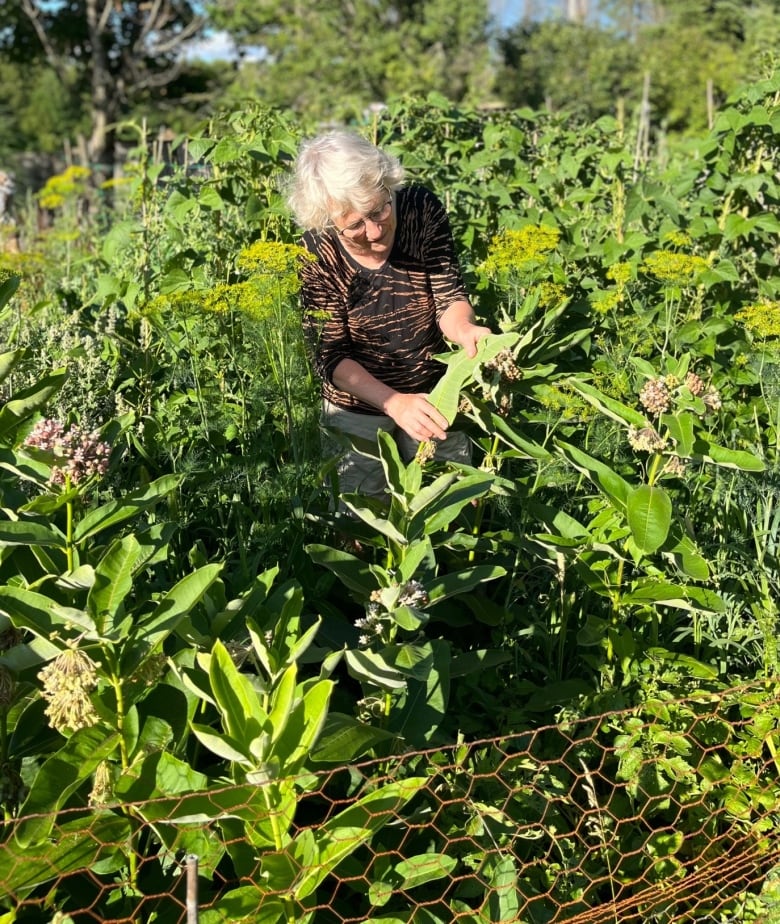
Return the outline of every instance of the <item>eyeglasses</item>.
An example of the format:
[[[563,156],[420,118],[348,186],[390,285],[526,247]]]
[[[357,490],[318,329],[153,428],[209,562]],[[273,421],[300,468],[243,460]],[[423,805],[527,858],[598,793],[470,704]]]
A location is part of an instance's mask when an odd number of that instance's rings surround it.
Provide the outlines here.
[[[358,238],[365,230],[366,222],[369,221],[373,224],[382,224],[389,218],[392,210],[392,195],[384,204],[365,216],[365,218],[360,219],[341,229],[334,227],[338,234],[348,239]]]

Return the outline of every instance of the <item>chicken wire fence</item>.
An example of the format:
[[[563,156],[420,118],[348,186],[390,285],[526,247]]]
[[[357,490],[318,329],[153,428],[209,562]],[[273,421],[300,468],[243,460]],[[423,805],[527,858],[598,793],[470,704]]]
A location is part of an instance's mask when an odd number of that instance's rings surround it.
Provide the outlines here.
[[[437,924],[649,922],[780,921],[780,681],[679,698],[657,695],[632,708],[585,717],[560,713],[557,723],[500,738],[405,753],[380,761],[346,763],[287,780],[259,771],[249,782],[196,785],[160,760],[154,772],[157,798],[127,802],[105,791],[100,799],[85,794],[56,812],[6,819],[0,854],[0,922],[235,922],[343,924],[362,922]]]

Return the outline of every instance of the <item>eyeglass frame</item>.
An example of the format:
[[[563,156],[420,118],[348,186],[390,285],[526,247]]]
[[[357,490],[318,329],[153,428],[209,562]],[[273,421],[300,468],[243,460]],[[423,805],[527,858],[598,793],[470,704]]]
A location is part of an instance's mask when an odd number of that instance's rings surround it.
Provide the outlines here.
[[[360,236],[365,230],[367,221],[379,225],[383,224],[389,219],[392,212],[393,200],[393,195],[390,190],[385,189],[389,196],[383,205],[352,224],[340,229],[335,223],[330,226],[336,231],[338,236],[351,240]]]

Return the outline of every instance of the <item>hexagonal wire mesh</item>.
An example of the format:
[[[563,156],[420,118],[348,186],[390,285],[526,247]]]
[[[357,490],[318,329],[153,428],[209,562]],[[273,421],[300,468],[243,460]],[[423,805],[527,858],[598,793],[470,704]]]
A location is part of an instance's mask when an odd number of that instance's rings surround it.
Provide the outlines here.
[[[293,779],[267,779],[235,784],[167,778],[160,762],[156,786],[169,796],[143,801],[120,801],[115,791],[98,804],[71,805],[55,814],[7,818],[0,854],[0,906],[11,911],[2,921],[201,922],[244,921],[331,924],[407,922],[481,924],[492,922],[571,922],[780,921],[780,760],[780,684],[767,682],[675,700],[659,695],[632,709],[583,718],[561,716],[558,723],[506,737],[399,754],[385,760],[335,766]]]

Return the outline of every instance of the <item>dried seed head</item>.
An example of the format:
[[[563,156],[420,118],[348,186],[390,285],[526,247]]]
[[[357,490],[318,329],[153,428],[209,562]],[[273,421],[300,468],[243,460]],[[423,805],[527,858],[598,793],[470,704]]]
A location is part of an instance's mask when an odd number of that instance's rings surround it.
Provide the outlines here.
[[[437,441],[434,439],[420,442],[415,458],[415,462],[421,465],[428,461],[432,460],[435,456],[437,447]]]
[[[710,386],[702,397],[704,403],[709,411],[717,411],[721,409],[722,405],[722,400],[718,391],[711,386]]]
[[[98,807],[107,805],[112,801],[113,791],[113,777],[110,764],[106,761],[101,761],[95,770],[92,789],[89,795],[89,805],[92,807]]]
[[[686,466],[682,459],[677,456],[670,456],[665,465],[663,472],[675,476],[682,476],[686,470]]]
[[[13,674],[4,666],[0,665],[0,709],[7,707],[13,702],[14,695],[16,687],[16,682]]]

